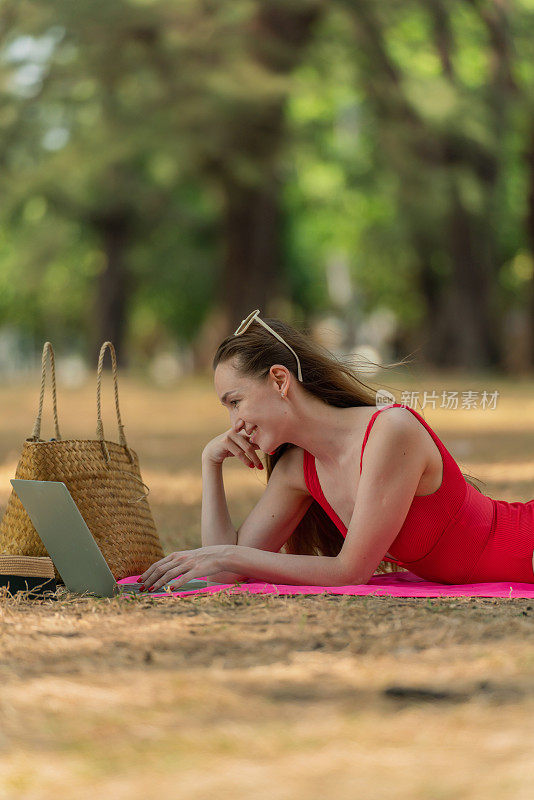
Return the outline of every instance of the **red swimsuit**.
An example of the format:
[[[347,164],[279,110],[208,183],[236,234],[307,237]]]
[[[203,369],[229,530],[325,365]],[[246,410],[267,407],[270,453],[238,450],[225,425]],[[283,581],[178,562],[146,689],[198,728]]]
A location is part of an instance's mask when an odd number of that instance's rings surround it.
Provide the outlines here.
[[[400,531],[388,550],[393,557],[384,559],[398,564],[425,579],[438,582],[455,584],[460,583],[507,581],[534,583],[532,556],[534,549],[534,499],[524,503],[495,500],[481,493],[467,482],[453,457],[421,415],[411,407],[395,402],[380,409],[371,417],[363,441],[360,462],[361,475],[363,451],[376,416],[387,408],[398,406],[408,408],[426,428],[441,452],[443,463],[443,476],[441,486],[431,495],[415,496]],[[345,537],[347,528],[328,503],[319,484],[313,456],[304,449],[304,474],[306,485],[310,493],[326,512]]]

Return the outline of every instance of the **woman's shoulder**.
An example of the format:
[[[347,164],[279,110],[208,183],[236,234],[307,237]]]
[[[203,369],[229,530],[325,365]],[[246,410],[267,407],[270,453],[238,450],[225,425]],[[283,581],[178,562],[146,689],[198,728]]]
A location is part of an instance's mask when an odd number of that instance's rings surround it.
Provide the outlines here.
[[[390,404],[376,409],[372,415],[370,420],[375,417],[373,427],[377,426],[377,429],[383,430],[386,434],[395,431],[410,431],[424,439],[424,427],[411,408],[405,405],[396,405],[394,406]]]
[[[426,455],[427,459],[431,457],[435,447],[431,435],[414,413],[406,406],[396,406],[388,405],[376,410],[370,418],[361,445],[361,455],[363,460],[368,450],[384,452],[389,447],[393,455],[400,442],[410,442],[422,450]],[[372,442],[368,445],[369,438]],[[369,453],[366,459],[369,460]]]
[[[442,447],[440,439],[419,412],[406,405],[392,407],[390,406],[383,407],[384,413],[378,414],[375,420],[376,429],[367,457],[362,451],[362,469],[365,460],[372,462],[376,454],[380,454],[380,458],[388,458],[388,449],[393,458],[399,447],[404,444],[413,446],[413,451],[419,453],[422,459],[422,471],[429,486],[433,486],[437,482],[440,486],[443,479],[444,463],[442,453]],[[426,487],[420,485],[418,495],[431,495],[433,491],[425,491]],[[364,441],[363,450],[368,451]]]

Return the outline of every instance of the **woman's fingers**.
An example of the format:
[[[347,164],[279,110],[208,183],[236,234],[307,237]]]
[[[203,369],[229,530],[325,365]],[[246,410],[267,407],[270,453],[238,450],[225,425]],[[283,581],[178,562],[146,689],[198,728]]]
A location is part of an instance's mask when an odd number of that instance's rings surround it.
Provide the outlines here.
[[[154,582],[147,588],[152,588],[152,591],[156,591],[174,578],[178,576],[183,576],[188,573],[189,568],[184,565],[182,565],[172,568],[165,572],[163,576],[159,578]]]
[[[147,577],[153,573],[161,564],[165,564],[171,559],[172,554],[162,558],[158,561],[156,561],[152,564],[144,571],[142,575],[139,576],[144,583]]]
[[[148,586],[152,585],[154,579],[158,577],[165,572],[168,567],[169,563],[176,563],[176,558],[178,557],[178,553],[172,553],[151,565],[141,576],[138,582]]]
[[[242,436],[243,443],[237,443],[232,439],[228,444],[228,449],[247,466],[255,466],[255,459],[261,464],[261,462],[248,443],[245,444],[245,440]]]
[[[178,580],[174,582],[173,587],[173,591],[179,590],[179,588],[193,578],[200,577],[201,573],[197,567],[191,568],[187,573],[182,574]]]
[[[139,577],[138,582],[142,583],[146,582],[146,579],[153,574],[153,571],[163,562],[167,562],[171,557],[167,556],[162,559],[158,561],[153,564],[143,573]]]
[[[243,451],[241,447],[235,442],[232,440],[228,440],[227,447],[230,453],[239,459],[247,465],[250,463]]]
[[[244,452],[247,459],[242,459],[247,465],[251,464],[263,470],[263,465],[256,453],[256,449],[259,449],[257,445],[249,441],[245,434],[241,433],[239,434],[240,440],[238,445]]]

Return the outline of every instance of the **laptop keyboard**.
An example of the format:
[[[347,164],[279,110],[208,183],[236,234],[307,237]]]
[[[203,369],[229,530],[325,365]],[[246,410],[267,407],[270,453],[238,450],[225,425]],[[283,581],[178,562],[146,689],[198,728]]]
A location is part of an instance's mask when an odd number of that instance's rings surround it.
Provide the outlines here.
[[[136,594],[141,592],[141,584],[134,583],[136,584],[120,584],[119,589],[121,593],[134,593]],[[179,587],[179,590],[183,590],[185,588],[203,588],[204,584],[196,585],[183,587]],[[145,590],[142,594],[153,594]],[[163,587],[160,587],[159,592],[165,591]],[[172,583],[169,587],[173,591]]]
[[[123,584],[117,585],[121,593],[125,592],[126,593],[139,593],[141,589],[141,584],[136,583],[132,584]]]
[[[197,579],[191,579],[191,580],[179,587],[177,591],[184,591],[190,589],[196,589],[205,588],[208,586],[215,586],[219,584],[204,581]],[[140,593],[142,584],[134,583],[132,584],[118,584],[118,586],[120,593]],[[172,582],[168,585],[171,591],[173,590]],[[157,591],[162,591],[164,587],[162,587]],[[147,590],[146,594],[150,594]]]

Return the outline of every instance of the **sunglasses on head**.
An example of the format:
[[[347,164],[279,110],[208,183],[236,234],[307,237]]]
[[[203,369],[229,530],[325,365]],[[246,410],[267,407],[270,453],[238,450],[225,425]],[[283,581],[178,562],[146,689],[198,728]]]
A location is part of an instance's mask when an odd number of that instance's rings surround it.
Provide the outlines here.
[[[297,361],[298,375],[298,380],[302,382],[302,373],[299,358],[295,352],[284,340],[281,336],[277,333],[259,317],[260,310],[258,309],[250,313],[239,325],[234,334],[236,336],[243,334],[253,322],[257,322],[267,329],[271,333],[293,353]]]

